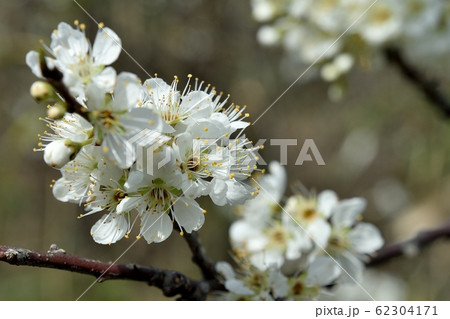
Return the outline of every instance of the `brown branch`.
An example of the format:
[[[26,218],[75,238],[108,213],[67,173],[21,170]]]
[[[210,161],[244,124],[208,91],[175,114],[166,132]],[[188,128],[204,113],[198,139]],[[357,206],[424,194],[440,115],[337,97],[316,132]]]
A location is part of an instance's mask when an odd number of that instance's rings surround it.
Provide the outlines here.
[[[419,250],[432,243],[438,239],[443,238],[450,238],[450,221],[448,223],[440,227],[434,229],[423,231],[419,233],[414,237],[406,241],[386,246],[373,255],[366,264],[369,266],[371,266],[379,264],[401,256],[407,256],[413,254]]]
[[[91,275],[97,277],[99,282],[115,279],[123,279],[146,282],[150,285],[161,289],[164,295],[169,297],[180,295],[180,300],[205,300],[208,293],[215,290],[224,290],[223,286],[216,280],[204,280],[196,281],[179,272],[171,270],[161,269],[149,266],[142,266],[134,264],[112,264],[94,260],[87,259],[68,254],[54,245],[52,245],[49,251],[45,253],[25,249],[6,246],[0,246],[0,260],[13,265],[23,266],[22,265],[38,267],[59,269],[78,273]]]
[[[207,257],[205,250],[201,243],[197,232],[193,231],[191,234],[185,233],[183,237],[185,238],[191,251],[193,255],[192,260],[200,269],[203,275],[204,279],[211,280],[220,280],[220,276],[215,269],[215,264],[212,260]]]
[[[405,60],[401,53],[399,49],[395,48],[387,48],[384,52],[386,58],[389,62],[398,67],[402,74],[407,79],[419,89],[431,103],[441,110],[446,117],[450,117],[450,102],[438,89],[438,84],[434,81],[428,79],[412,64]]]

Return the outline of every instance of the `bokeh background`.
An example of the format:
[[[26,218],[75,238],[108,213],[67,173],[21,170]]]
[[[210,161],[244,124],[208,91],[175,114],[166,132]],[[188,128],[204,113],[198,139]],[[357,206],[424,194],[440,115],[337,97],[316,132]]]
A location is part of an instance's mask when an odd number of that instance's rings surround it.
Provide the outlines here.
[[[300,80],[246,133],[252,140],[283,138],[299,139],[298,146],[289,147],[287,167],[291,184],[300,183],[313,190],[334,189],[343,198],[362,196],[370,203],[364,218],[379,227],[388,243],[406,239],[418,231],[443,224],[450,216],[450,124],[427,100],[390,65],[382,65],[374,70],[351,72],[348,81],[348,89],[341,102],[330,102],[327,96],[328,86],[319,80]],[[24,62],[27,51],[39,47],[39,38],[50,44],[50,34],[60,21],[71,23],[76,19],[87,24],[87,34],[93,39],[98,27],[72,0],[16,0],[0,2],[0,244],[45,251],[54,243],[72,254],[105,261],[115,260],[132,241],[123,240],[111,247],[94,244],[89,234],[90,227],[97,220],[96,216],[76,220],[80,208],[72,204],[61,203],[53,198],[48,184],[59,177],[59,172],[46,166],[40,153],[31,152],[37,142],[37,134],[44,130],[44,124],[37,119],[45,114],[45,108],[36,104],[29,94],[29,88],[35,79]],[[231,101],[247,106],[253,121],[278,97],[304,69],[286,68],[281,49],[261,47],[256,40],[257,23],[252,20],[249,1],[227,0],[216,1],[200,0],[128,0],[80,1],[78,1],[94,18],[110,27],[121,37],[124,47],[149,74],[157,73],[168,82],[177,74],[182,80],[189,72],[216,86],[218,90],[231,94]],[[56,270],[14,266],[0,262],[0,300],[74,300],[94,281],[93,277]],[[398,277],[405,283],[407,300],[449,300],[450,242],[441,240],[414,257],[397,259],[377,268]],[[121,263],[131,262],[180,270],[198,279],[201,273],[189,262],[190,253],[183,239],[175,234],[163,243],[148,245],[141,240],[121,259]],[[82,300],[167,300],[159,290],[138,282],[108,281],[95,285]],[[227,230],[233,214],[228,210],[209,207],[206,222],[200,233],[209,255],[216,260],[229,260]],[[439,81],[441,90],[450,97],[449,55],[416,63]],[[313,138],[326,163],[326,167],[307,162],[301,166],[293,166],[305,138]],[[149,76],[123,52],[114,66],[117,70],[134,72],[143,80]],[[279,160],[279,147],[267,143],[261,154],[266,161]]]

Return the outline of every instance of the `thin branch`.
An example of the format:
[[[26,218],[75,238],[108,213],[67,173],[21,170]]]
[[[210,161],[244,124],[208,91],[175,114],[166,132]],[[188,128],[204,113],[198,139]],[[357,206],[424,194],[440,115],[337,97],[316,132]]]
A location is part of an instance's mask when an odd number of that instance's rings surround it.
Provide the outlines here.
[[[386,59],[391,63],[399,68],[404,77],[408,79],[412,83],[421,91],[430,102],[443,112],[446,117],[450,117],[450,102],[438,89],[438,84],[434,81],[428,79],[412,64],[405,60],[401,53],[399,49],[395,48],[387,48],[384,52]]]
[[[142,266],[134,264],[116,264],[112,266],[110,263],[87,259],[68,254],[64,250],[56,248],[53,244],[49,251],[45,253],[25,249],[6,246],[0,246],[0,260],[10,264],[20,266],[24,265],[29,266],[58,269],[100,277],[99,282],[115,279],[123,279],[146,282],[150,285],[161,289],[164,295],[170,297],[180,294],[180,300],[205,300],[209,292],[215,290],[224,290],[223,286],[217,280],[204,280],[196,281],[179,272],[171,270],[161,269],[149,266]]]
[[[370,259],[366,264],[369,266],[371,266],[379,264],[401,256],[415,255],[419,250],[432,243],[438,239],[443,238],[450,238],[450,222],[438,228],[420,232],[414,237],[406,241],[395,244],[389,245],[383,248],[373,255]]]
[[[204,247],[202,245],[197,232],[193,231],[191,234],[185,233],[183,236],[186,240],[191,251],[193,255],[191,260],[196,264],[197,264],[201,271],[203,275],[204,279],[212,280],[220,278],[220,276],[215,269],[215,264],[212,260],[207,257]]]

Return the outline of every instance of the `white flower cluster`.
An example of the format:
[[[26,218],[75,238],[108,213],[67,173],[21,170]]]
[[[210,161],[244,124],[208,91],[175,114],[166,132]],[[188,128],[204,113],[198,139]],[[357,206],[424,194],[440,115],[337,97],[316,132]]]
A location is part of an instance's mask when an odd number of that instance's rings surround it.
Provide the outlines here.
[[[76,28],[61,22],[52,35],[51,45],[45,48],[51,56],[45,57],[33,50],[27,54],[26,61],[35,75],[46,80],[42,67],[44,62],[49,69],[56,68],[62,75],[62,84],[79,105],[80,109],[75,112],[68,112],[68,101],[64,100],[52,81],[40,81],[32,86],[31,92],[34,97],[52,103],[44,120],[51,131],[40,136],[39,150],[43,150],[45,163],[61,170],[62,177],[52,185],[54,196],[61,201],[83,204],[87,213],[79,217],[101,212],[105,213],[90,231],[96,243],[110,244],[128,236],[136,220],[141,225],[138,238],[144,237],[148,243],[164,241],[171,233],[175,224],[181,233],[196,231],[203,225],[206,213],[195,200],[199,197],[208,195],[217,206],[242,204],[255,194],[254,189],[243,182],[256,168],[256,160],[251,142],[242,134],[247,125],[245,108],[234,104],[227,106],[227,98],[222,100],[222,94],[217,95],[214,88],[188,76],[186,87],[181,91],[177,89],[178,77],[170,85],[156,77],[141,82],[135,74],[124,72],[119,74],[109,65],[117,59],[121,50],[121,39],[111,30],[100,23],[95,42],[91,45],[84,32],[85,26],[75,21]]]
[[[256,291],[255,287],[270,287],[271,278],[275,277],[279,279],[277,285],[284,287],[281,294],[279,286],[273,291],[277,291],[273,298],[309,299],[313,295],[318,296],[320,288],[333,284],[341,284],[360,280],[364,269],[363,259],[366,254],[370,254],[381,248],[384,242],[377,228],[371,224],[359,221],[366,204],[364,199],[358,198],[339,200],[333,191],[323,191],[316,196],[296,194],[286,199],[284,205],[277,204],[282,200],[286,184],[286,172],[278,163],[274,162],[269,165],[270,174],[264,175],[257,183],[261,193],[240,209],[241,218],[232,224],[229,234],[233,250],[239,262],[249,265],[251,270],[243,282],[228,272],[222,271],[226,279],[226,287],[234,297],[244,296],[267,299],[266,292],[271,290]],[[255,273],[267,284],[262,285],[256,281],[247,280]],[[288,279],[291,274],[295,276]]]
[[[397,46],[405,47],[405,52],[428,52],[425,54],[448,52],[450,29],[450,3],[446,0],[410,0],[406,1],[392,0],[378,1],[375,5],[373,0],[251,0],[253,16],[258,22],[265,23],[260,28],[257,35],[259,42],[265,45],[280,45],[284,47],[291,60],[309,65],[317,62],[321,68],[321,75],[324,80],[329,82],[336,81],[348,72],[355,63],[366,68],[371,64],[372,57],[378,48],[393,44]]]

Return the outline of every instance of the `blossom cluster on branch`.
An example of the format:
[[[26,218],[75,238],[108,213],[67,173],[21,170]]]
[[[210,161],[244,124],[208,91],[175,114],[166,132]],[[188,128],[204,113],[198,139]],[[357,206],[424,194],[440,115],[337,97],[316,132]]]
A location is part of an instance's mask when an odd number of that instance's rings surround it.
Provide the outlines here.
[[[406,1],[390,0],[374,2],[373,0],[251,0],[254,19],[263,24],[259,29],[257,37],[261,44],[272,46],[283,46],[289,61],[307,65],[318,64],[321,76],[325,81],[339,83],[355,64],[368,70],[380,56],[380,50],[392,45],[400,47],[411,56],[428,59],[430,55],[439,55],[448,52],[450,29],[450,6],[447,0],[410,0]]]
[[[80,217],[102,212],[103,216],[92,227],[91,234],[97,243],[110,244],[128,236],[135,223],[140,223],[138,238],[143,237],[148,243],[164,241],[171,234],[175,223],[182,234],[198,230],[204,223],[206,211],[199,206],[196,199],[208,195],[217,206],[242,204],[258,191],[244,182],[256,168],[255,149],[242,131],[249,125],[244,107],[228,103],[228,97],[223,98],[213,87],[188,75],[186,85],[182,90],[178,89],[178,76],[169,84],[155,75],[142,83],[136,75],[128,72],[117,73],[111,65],[121,53],[121,41],[115,32],[101,23],[93,45],[85,36],[85,25],[75,21],[75,28],[63,22],[53,31],[50,46],[42,44],[46,52],[30,51],[26,57],[26,62],[34,74],[42,80],[32,84],[31,93],[38,101],[48,103],[47,115],[44,119],[49,129],[39,136],[38,150],[42,150],[47,164],[61,171],[62,177],[52,184],[53,194],[59,201],[82,204],[87,212]]]
[[[286,184],[286,171],[278,163],[272,162],[269,167],[270,173],[254,182],[261,189],[260,194],[254,199],[249,201],[239,209],[240,218],[230,226],[230,239],[237,263],[241,266],[241,274],[236,275],[229,264],[221,263],[217,265],[218,269],[226,278],[225,287],[231,292],[225,295],[225,299],[260,299],[264,300],[277,299],[294,299],[309,300],[318,298],[330,286],[338,286],[351,283],[357,283],[362,279],[364,267],[364,257],[375,252],[383,246],[384,241],[375,225],[359,221],[367,203],[361,198],[339,200],[335,192],[329,190],[321,192],[317,195],[297,193],[283,200]]]
[[[86,212],[78,217],[101,213],[102,217],[91,227],[91,235],[96,243],[111,244],[128,237],[136,223],[140,224],[137,238],[143,237],[149,243],[165,241],[176,228],[185,237],[193,254],[193,260],[202,270],[203,280],[189,284],[188,291],[206,284],[199,298],[215,290],[217,298],[253,300],[308,300],[321,298],[330,288],[360,281],[364,268],[364,258],[381,248],[384,242],[377,227],[360,221],[367,202],[361,198],[339,200],[335,192],[329,190],[316,194],[298,192],[288,198],[284,197],[287,180],[285,169],[278,163],[272,162],[269,167],[270,173],[257,179],[252,177],[257,168],[257,149],[245,136],[244,131],[249,125],[245,108],[232,103],[212,86],[188,75],[185,86],[180,90],[178,76],[169,84],[155,76],[141,82],[137,75],[127,72],[118,73],[111,65],[121,53],[121,41],[115,32],[101,24],[92,45],[86,37],[84,25],[75,21],[75,27],[61,22],[53,33],[50,45],[42,44],[45,50],[28,52],[25,62],[40,80],[31,85],[31,94],[36,100],[47,104],[47,115],[42,119],[49,128],[39,138],[38,150],[43,151],[45,163],[61,171],[62,177],[51,184],[55,199],[82,205]],[[206,211],[195,200],[206,195],[218,206],[238,206],[238,218],[231,226],[229,233],[236,269],[226,262],[214,263],[208,258],[195,233],[204,225]],[[173,277],[171,271],[152,270],[159,279]],[[168,289],[158,280],[155,285]],[[245,183],[251,177],[254,185]],[[99,275],[105,276],[109,268]]]

